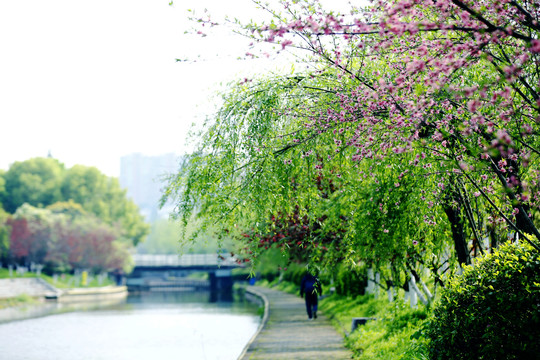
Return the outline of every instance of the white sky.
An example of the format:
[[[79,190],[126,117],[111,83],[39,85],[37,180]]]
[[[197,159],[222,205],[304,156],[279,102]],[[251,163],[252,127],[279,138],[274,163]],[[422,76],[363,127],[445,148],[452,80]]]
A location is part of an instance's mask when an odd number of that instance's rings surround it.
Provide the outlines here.
[[[185,150],[185,139],[189,125],[213,109],[208,97],[213,94],[219,81],[230,80],[245,75],[242,71],[259,66],[253,61],[233,60],[246,52],[245,42],[238,36],[202,37],[183,34],[192,26],[187,19],[187,8],[208,9],[217,14],[224,12],[237,17],[254,6],[249,0],[175,0],[173,7],[165,0],[1,0],[0,6],[0,169],[7,170],[11,163],[50,154],[69,167],[78,164],[97,167],[107,175],[118,176],[121,156],[136,152],[151,155],[170,153],[182,154]],[[212,61],[176,62],[176,58],[196,58],[198,54]]]

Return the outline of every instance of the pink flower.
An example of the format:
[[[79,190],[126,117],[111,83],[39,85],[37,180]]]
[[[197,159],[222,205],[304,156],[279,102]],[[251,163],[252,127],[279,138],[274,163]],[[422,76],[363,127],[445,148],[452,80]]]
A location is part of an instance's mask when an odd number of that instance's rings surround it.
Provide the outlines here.
[[[531,52],[536,53],[540,53],[540,40],[536,40],[536,39],[531,41],[531,49],[530,47]]]
[[[471,100],[467,103],[467,107],[470,112],[476,112],[476,111],[480,105],[480,102],[477,100]]]
[[[292,41],[290,40],[286,40],[282,42],[281,41],[282,49],[286,49],[284,48],[287,47],[287,46],[292,44]]]

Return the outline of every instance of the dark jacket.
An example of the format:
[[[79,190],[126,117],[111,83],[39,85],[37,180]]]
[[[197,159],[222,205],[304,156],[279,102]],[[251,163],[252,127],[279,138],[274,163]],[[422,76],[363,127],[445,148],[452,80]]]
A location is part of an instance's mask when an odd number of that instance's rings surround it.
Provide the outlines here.
[[[321,295],[322,293],[322,287],[320,282],[318,278],[310,274],[306,274],[302,279],[300,289],[300,297],[304,297],[305,294],[314,295]]]

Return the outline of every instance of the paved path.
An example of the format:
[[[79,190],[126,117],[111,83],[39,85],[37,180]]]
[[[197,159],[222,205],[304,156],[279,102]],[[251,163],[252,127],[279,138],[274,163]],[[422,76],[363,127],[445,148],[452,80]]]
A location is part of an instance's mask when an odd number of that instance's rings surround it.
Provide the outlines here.
[[[8,279],[0,279],[0,298],[6,298],[15,297],[24,294],[35,297],[41,297],[55,294],[59,291],[45,281],[39,278],[10,278]]]
[[[248,291],[258,293],[267,299],[268,305],[268,311],[267,320],[262,329],[249,345],[240,360],[331,360],[352,359],[352,353],[344,347],[342,338],[324,315],[319,313],[318,319],[312,321],[308,320],[303,299],[297,296],[266,288],[258,287],[249,287]]]

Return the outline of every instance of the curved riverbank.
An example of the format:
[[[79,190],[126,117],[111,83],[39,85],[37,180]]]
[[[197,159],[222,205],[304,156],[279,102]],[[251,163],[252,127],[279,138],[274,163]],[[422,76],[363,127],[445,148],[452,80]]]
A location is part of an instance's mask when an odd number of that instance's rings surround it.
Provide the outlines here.
[[[83,301],[87,302],[92,301],[99,301],[109,299],[122,299],[128,297],[128,291],[126,286],[104,286],[106,287],[92,288],[74,288],[65,290],[60,292],[56,299],[47,298],[47,300],[56,300],[60,302],[78,302]]]
[[[247,294],[254,296],[259,299],[262,304],[264,311],[258,329],[245,346],[242,352],[238,358],[240,360],[244,358],[248,350],[259,335],[268,322],[269,314],[270,307],[268,299],[264,294],[258,291],[252,287],[246,287],[245,290]]]

